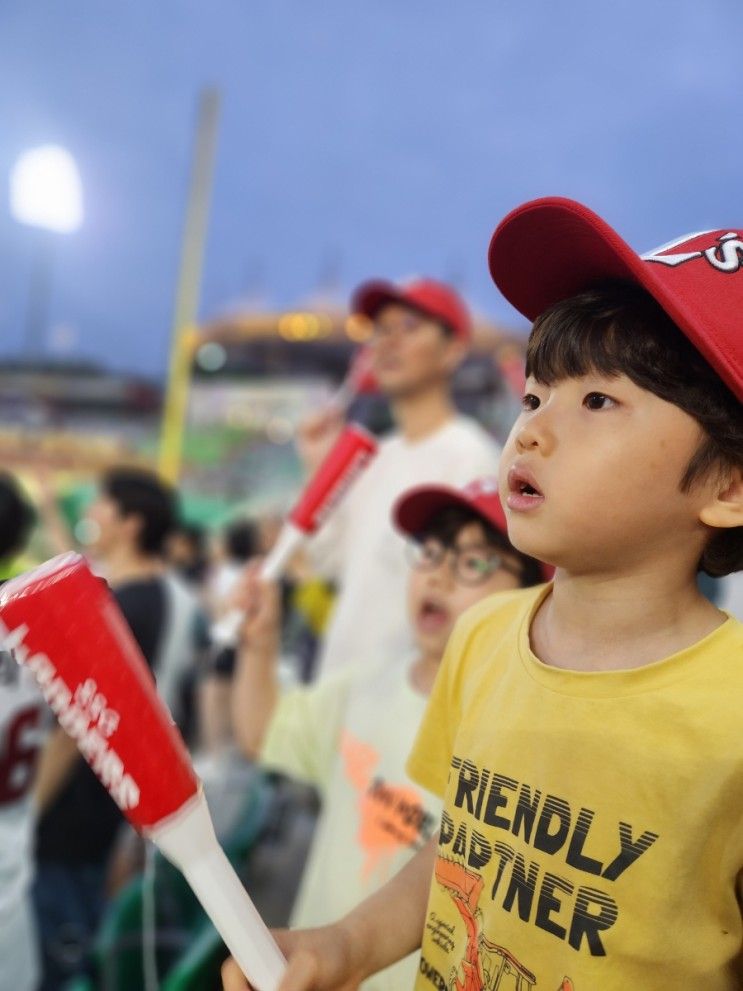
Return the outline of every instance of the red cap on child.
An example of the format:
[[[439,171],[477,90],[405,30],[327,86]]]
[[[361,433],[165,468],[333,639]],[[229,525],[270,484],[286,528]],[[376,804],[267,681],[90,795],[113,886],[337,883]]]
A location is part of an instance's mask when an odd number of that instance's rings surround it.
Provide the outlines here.
[[[491,276],[504,296],[531,321],[552,305],[607,279],[625,279],[639,284],[650,293],[738,398],[743,399],[743,229],[723,228],[686,235],[640,256],[607,224],[587,207],[569,199],[553,197],[530,201],[510,212],[495,230],[488,250]]]
[[[406,491],[398,499],[393,508],[393,519],[398,529],[407,535],[414,537],[423,532],[437,513],[452,506],[459,506],[471,510],[490,524],[508,540],[507,521],[499,498],[497,478],[488,476],[474,481],[462,488],[434,484],[417,486]],[[542,570],[545,580],[550,580],[555,570],[551,566],[542,564]]]
[[[402,283],[396,283],[380,280],[372,280],[361,285],[354,293],[351,302],[352,312],[362,314],[372,319],[384,304],[394,303],[411,308],[446,325],[458,339],[469,341],[472,335],[472,324],[470,315],[464,302],[458,294],[449,286],[434,280],[421,278]]]

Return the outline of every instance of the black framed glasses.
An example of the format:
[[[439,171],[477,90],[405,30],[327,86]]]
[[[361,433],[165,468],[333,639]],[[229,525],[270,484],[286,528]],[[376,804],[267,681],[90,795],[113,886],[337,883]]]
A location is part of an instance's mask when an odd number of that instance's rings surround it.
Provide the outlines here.
[[[406,556],[410,566],[419,571],[433,571],[439,568],[446,558],[457,583],[474,588],[484,583],[500,568],[520,578],[520,570],[486,545],[478,545],[466,548],[448,547],[439,540],[430,538],[422,541],[411,540],[407,542]]]

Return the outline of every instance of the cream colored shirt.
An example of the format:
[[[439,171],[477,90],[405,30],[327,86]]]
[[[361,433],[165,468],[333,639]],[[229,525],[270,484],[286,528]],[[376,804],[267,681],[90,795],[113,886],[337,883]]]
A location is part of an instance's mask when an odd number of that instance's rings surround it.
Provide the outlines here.
[[[406,660],[392,673],[387,666],[347,670],[326,679],[317,686],[293,691],[281,700],[264,745],[262,761],[269,766],[313,784],[320,790],[322,809],[292,919],[294,926],[317,926],[335,921],[389,880],[438,829],[441,800],[411,782],[403,769],[427,701],[408,683]],[[365,982],[366,991],[411,991],[417,969],[417,953]]]

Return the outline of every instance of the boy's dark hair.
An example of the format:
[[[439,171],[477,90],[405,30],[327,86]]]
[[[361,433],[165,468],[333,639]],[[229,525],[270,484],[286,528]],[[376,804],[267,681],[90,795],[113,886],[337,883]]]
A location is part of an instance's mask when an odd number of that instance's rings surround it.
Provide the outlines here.
[[[421,532],[415,538],[420,541],[433,537],[440,541],[446,547],[454,546],[457,536],[464,527],[476,522],[482,527],[488,545],[499,551],[513,556],[518,561],[520,586],[525,588],[542,583],[545,579],[539,561],[519,551],[511,545],[505,536],[485,518],[475,511],[460,505],[451,505],[436,513]]]
[[[13,476],[5,472],[0,472],[0,560],[14,556],[24,550],[32,527],[35,521],[35,512],[23,496],[18,485]]]
[[[238,520],[229,525],[225,531],[224,537],[226,550],[230,559],[240,562],[246,562],[257,554],[258,546],[257,528],[253,522],[246,520]]]
[[[175,490],[158,478],[155,474],[142,469],[117,467],[106,472],[101,481],[101,491],[116,504],[122,516],[137,515],[141,520],[141,527],[138,534],[137,543],[139,550],[145,554],[158,555],[162,553],[166,538],[175,527],[178,514],[178,502]]]
[[[681,492],[688,492],[697,481],[717,472],[721,478],[743,464],[743,422],[739,401],[658,304],[643,288],[629,282],[607,282],[554,305],[536,319],[527,347],[526,374],[545,384],[594,372],[609,376],[626,375],[638,386],[679,407],[698,422],[705,435],[679,482]],[[743,568],[743,527],[719,530],[710,538],[697,568],[716,578]]]

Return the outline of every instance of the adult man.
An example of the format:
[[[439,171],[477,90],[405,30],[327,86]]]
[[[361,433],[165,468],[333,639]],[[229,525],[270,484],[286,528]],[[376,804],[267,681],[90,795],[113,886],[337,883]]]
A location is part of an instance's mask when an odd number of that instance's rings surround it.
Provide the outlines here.
[[[352,298],[352,310],[374,321],[371,341],[372,367],[382,393],[389,399],[396,429],[382,440],[376,459],[314,542],[312,553],[313,564],[324,577],[337,581],[339,593],[319,662],[321,676],[344,665],[350,659],[365,661],[370,658],[408,656],[412,643],[405,607],[404,541],[390,523],[392,507],[399,494],[415,485],[436,482],[461,485],[473,478],[492,474],[497,470],[499,448],[480,425],[457,412],[451,397],[451,378],[468,350],[472,333],[471,320],[464,303],[450,287],[426,278],[403,284],[375,281],[362,284]],[[342,415],[328,410],[307,420],[300,429],[299,448],[308,470],[314,469],[342,429]]]

